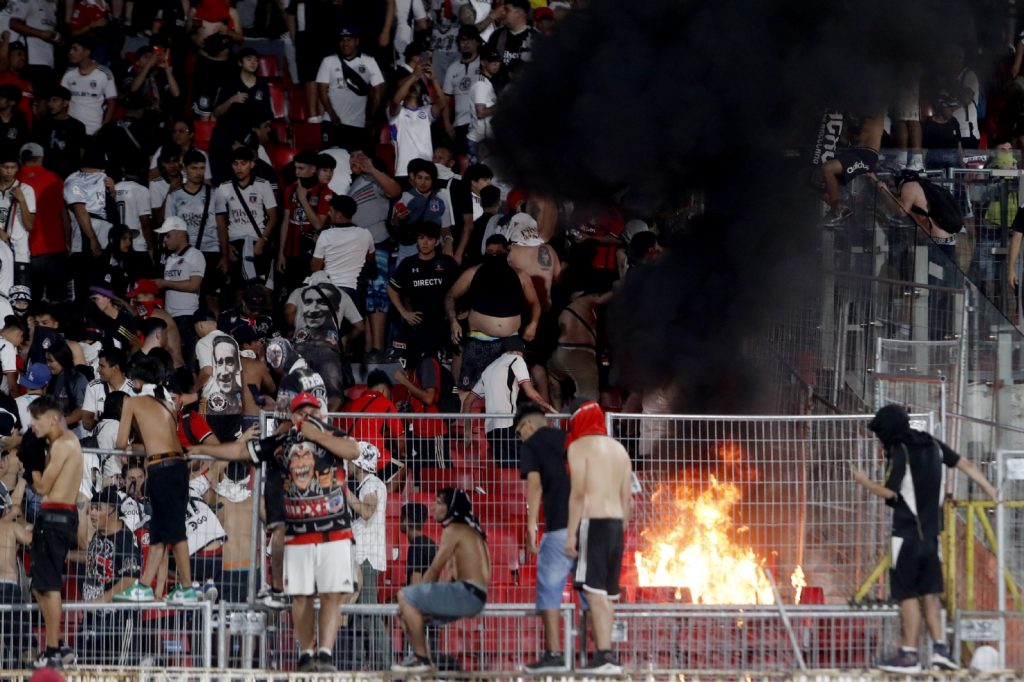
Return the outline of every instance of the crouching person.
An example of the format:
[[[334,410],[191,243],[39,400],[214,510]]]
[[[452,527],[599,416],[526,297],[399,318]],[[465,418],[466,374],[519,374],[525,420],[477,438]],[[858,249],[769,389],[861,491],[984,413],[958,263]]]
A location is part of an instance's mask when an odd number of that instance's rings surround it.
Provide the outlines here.
[[[491,561],[485,533],[472,511],[472,502],[464,489],[444,488],[438,494],[433,506],[433,516],[444,528],[437,554],[419,584],[404,587],[398,594],[399,613],[403,627],[412,645],[412,654],[403,661],[392,666],[392,671],[398,673],[429,672],[433,667],[425,635],[426,620],[444,623],[478,615],[484,608],[491,577]],[[444,582],[439,580],[442,571],[452,557],[455,563],[456,581]]]

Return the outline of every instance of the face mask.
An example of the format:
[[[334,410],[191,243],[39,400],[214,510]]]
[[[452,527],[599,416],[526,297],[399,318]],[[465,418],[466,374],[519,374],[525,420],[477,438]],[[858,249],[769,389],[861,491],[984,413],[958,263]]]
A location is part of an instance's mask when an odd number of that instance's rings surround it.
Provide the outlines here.
[[[299,183],[306,189],[311,189],[318,184],[318,179],[315,175],[308,178],[298,178]]]

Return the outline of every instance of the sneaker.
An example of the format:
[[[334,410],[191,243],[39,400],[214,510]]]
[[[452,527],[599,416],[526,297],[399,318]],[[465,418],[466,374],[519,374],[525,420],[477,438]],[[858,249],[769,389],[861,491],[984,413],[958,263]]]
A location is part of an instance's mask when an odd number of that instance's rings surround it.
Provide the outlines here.
[[[62,644],[59,648],[59,656],[63,666],[67,667],[70,666],[74,666],[77,662],[77,656],[74,650],[67,646]]]
[[[33,666],[35,669],[50,668],[60,669],[64,666],[59,651],[55,653],[47,653],[45,650],[40,652],[33,661]]]
[[[288,607],[290,603],[289,597],[285,593],[271,589],[266,592],[261,599],[261,602],[269,608],[279,609],[283,609]]]
[[[602,652],[598,651],[586,666],[581,666],[576,669],[578,673],[586,673],[598,675],[621,675],[623,672],[623,667],[619,663],[616,656],[610,652]]]
[[[180,585],[176,585],[174,589],[169,592],[165,599],[166,603],[177,605],[193,604],[198,602],[199,598],[196,590],[190,587],[186,588]]]
[[[302,653],[298,661],[297,670],[299,672],[315,672],[319,670],[316,657],[308,653]]]
[[[318,124],[322,122],[324,117],[322,116],[312,116],[307,118],[307,123],[311,123]]]
[[[337,668],[333,662],[333,655],[329,652],[323,651],[319,651],[316,656],[316,670],[319,672],[336,672]]]
[[[948,645],[943,643],[934,643],[931,656],[931,664],[933,668],[954,671],[960,669],[960,665],[955,661],[951,653]]]
[[[415,654],[409,654],[404,660],[391,666],[391,671],[395,673],[424,673],[432,670],[433,666],[429,658],[419,656]]]
[[[531,674],[550,673],[561,673],[569,670],[565,663],[565,659],[563,654],[559,652],[544,652],[538,660],[525,664],[522,668],[524,672]]]
[[[219,591],[213,579],[208,579],[204,585],[202,591],[204,600],[215,604],[219,596]]]
[[[918,655],[915,651],[907,651],[901,647],[891,656],[879,662],[877,668],[882,671],[896,673],[914,673],[921,672],[921,667]]]
[[[136,580],[131,586],[113,596],[113,602],[143,602],[156,601],[154,593],[151,587],[142,584]]]

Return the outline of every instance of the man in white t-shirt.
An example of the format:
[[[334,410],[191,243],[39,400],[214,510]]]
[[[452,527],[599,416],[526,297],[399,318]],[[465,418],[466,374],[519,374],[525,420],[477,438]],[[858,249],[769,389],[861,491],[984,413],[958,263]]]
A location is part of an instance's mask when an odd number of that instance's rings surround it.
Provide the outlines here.
[[[470,95],[471,107],[471,122],[467,135],[471,160],[476,163],[476,145],[481,141],[491,136],[491,124],[497,97],[492,81],[501,68],[501,59],[497,52],[486,46],[481,51],[480,59],[481,69],[481,79],[472,85]]]
[[[164,278],[155,280],[156,287],[165,290],[164,300],[167,313],[172,316],[180,332],[182,350],[187,366],[191,367],[191,360],[194,356],[196,338],[192,316],[199,308],[199,293],[206,270],[206,260],[200,251],[190,246],[188,235],[188,227],[180,217],[170,217],[155,233],[162,236],[165,248],[169,251],[164,268]]]
[[[234,178],[222,184],[217,190],[223,197],[227,209],[228,239],[232,254],[231,272],[241,275],[246,282],[260,275],[266,278],[270,265],[270,251],[265,249],[269,238],[276,226],[278,214],[277,203],[270,181],[252,176],[256,160],[256,154],[249,148],[243,146],[232,150],[231,162]]]
[[[15,263],[15,282],[19,284],[27,284],[30,258],[29,233],[33,226],[36,210],[36,199],[33,187],[16,180],[20,167],[17,148],[0,149],[0,231],[10,243]]]
[[[514,431],[514,414],[521,389],[530,400],[540,404],[547,412],[554,412],[553,408],[545,401],[533,385],[527,365],[524,359],[525,343],[520,336],[516,335],[502,339],[504,353],[485,368],[480,378],[473,387],[471,398],[464,403],[463,412],[471,411],[476,401],[482,397],[485,402],[485,411],[489,414],[508,414],[507,418],[486,418],[485,430],[492,456],[499,466],[518,466],[518,439]]]
[[[150,189],[139,183],[136,175],[126,168],[125,176],[121,181],[115,184],[115,195],[121,223],[134,232],[132,250],[138,253],[145,253],[151,258],[155,253],[155,240],[152,230],[151,219],[152,215]]]
[[[92,39],[84,35],[76,38],[72,41],[69,52],[69,61],[71,65],[62,77],[60,84],[71,92],[70,116],[82,122],[88,135],[95,135],[102,126],[113,119],[117,96],[116,80],[111,71],[91,58],[94,44]]]
[[[351,221],[357,210],[357,203],[350,197],[342,195],[332,197],[328,217],[331,226],[319,234],[314,250],[311,266],[312,271],[325,270],[331,282],[354,298],[360,273],[367,262],[375,262],[375,247],[372,235],[368,230],[354,225]]]
[[[64,200],[71,219],[71,260],[76,296],[80,301],[85,298],[88,285],[92,279],[92,271],[98,258],[107,244],[109,231],[112,226],[107,213],[107,202],[108,192],[113,194],[115,183],[105,172],[107,160],[102,151],[90,144],[83,155],[80,170],[68,176],[64,183]]]
[[[11,322],[5,325],[0,334],[0,372],[6,379],[0,386],[0,390],[12,396],[18,396],[17,384],[18,380],[17,355],[18,348],[24,341],[24,330],[19,324]]]
[[[358,29],[344,26],[339,32],[339,54],[326,56],[321,63],[316,79],[320,101],[332,121],[331,140],[332,144],[351,150],[369,140],[366,131],[367,113],[377,112],[383,99],[385,83],[380,67],[372,56],[360,53]]]
[[[19,380],[20,386],[25,389],[25,393],[16,398],[23,433],[32,426],[32,418],[29,409],[31,403],[45,393],[52,376],[51,370],[46,364],[37,362],[30,364]]]
[[[126,377],[127,363],[127,357],[124,351],[114,348],[106,348],[99,353],[98,368],[98,378],[88,384],[82,406],[82,426],[87,431],[92,431],[100,420],[104,410],[107,396],[112,392],[119,391],[130,395],[134,394],[132,382]]]
[[[35,67],[46,67],[50,69],[54,68],[54,46],[63,44],[63,38],[57,30],[57,0],[11,0],[11,12],[10,29],[24,37],[27,49],[28,65]],[[18,38],[13,35],[8,39],[12,42]]]
[[[447,97],[430,64],[419,61],[411,73],[400,81],[388,107],[389,126],[396,155],[396,176],[405,178],[409,161],[416,158],[430,160],[433,154],[433,143],[431,125],[447,105]],[[431,80],[433,84],[435,96],[431,103],[428,95],[428,84]]]
[[[471,98],[472,86],[481,79],[481,68],[479,54],[482,39],[476,27],[472,25],[463,25],[458,30],[458,45],[460,60],[450,65],[444,76],[443,90],[453,102],[444,111],[446,132],[454,140],[457,151],[465,151],[466,137],[472,121],[473,104]]]

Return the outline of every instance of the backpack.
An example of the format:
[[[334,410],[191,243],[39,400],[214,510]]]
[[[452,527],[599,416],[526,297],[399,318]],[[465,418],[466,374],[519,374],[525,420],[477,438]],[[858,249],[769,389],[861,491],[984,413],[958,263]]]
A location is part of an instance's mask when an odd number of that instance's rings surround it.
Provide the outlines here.
[[[951,234],[959,233],[963,227],[963,217],[958,203],[951,192],[943,186],[934,183],[924,176],[919,176],[912,181],[919,182],[929,206],[928,212],[918,208],[912,209],[914,213],[928,217],[940,228],[944,231]]]

